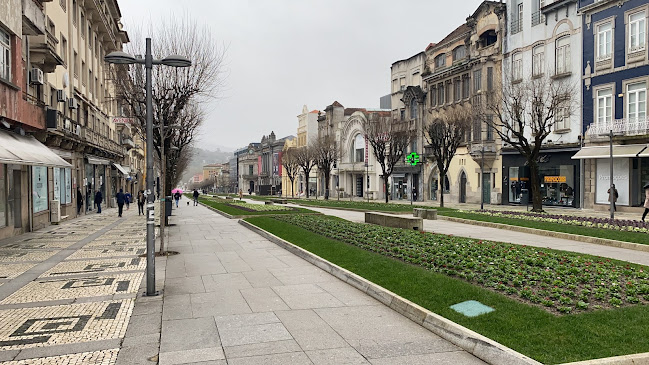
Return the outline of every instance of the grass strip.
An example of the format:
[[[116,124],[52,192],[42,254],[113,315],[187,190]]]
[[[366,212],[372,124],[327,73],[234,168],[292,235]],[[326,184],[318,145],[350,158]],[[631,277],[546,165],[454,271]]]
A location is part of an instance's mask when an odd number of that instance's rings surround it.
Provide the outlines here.
[[[646,329],[649,324],[649,306],[637,306],[559,316],[553,315],[539,308],[525,304],[489,290],[391,258],[334,240],[287,223],[267,217],[255,217],[246,220],[288,241],[386,288],[428,309],[543,363],[552,364],[637,353],[649,351],[649,338],[646,334]],[[495,309],[492,313],[473,318],[466,317],[450,309],[449,306],[467,300],[477,300]]]
[[[649,244],[649,235],[644,233],[633,232],[599,228],[579,226],[550,222],[542,222],[523,219],[490,216],[483,214],[476,213],[462,212],[455,210],[447,209],[437,213],[446,216],[466,219],[487,222],[497,223],[538,229],[594,237],[621,241],[642,244]]]
[[[203,198],[199,197],[199,202],[225,213],[235,216],[265,215],[288,214],[313,213],[317,213],[308,209],[300,208],[296,208],[288,210],[259,211],[251,211],[237,208],[237,207],[213,199],[207,198]]]

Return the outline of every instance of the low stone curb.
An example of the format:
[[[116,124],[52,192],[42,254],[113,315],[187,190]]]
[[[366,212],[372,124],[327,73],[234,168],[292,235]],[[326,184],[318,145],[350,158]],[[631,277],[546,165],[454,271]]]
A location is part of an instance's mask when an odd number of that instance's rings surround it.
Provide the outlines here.
[[[641,365],[649,363],[649,353],[639,353],[641,354],[636,354],[613,357],[598,359],[575,362],[567,363],[560,365]]]
[[[307,208],[309,207],[313,208],[317,208],[337,210],[341,210],[361,212],[373,212],[389,214],[402,215],[413,215],[412,211],[379,211],[364,209],[353,208],[341,207],[334,207],[302,204],[294,202],[289,202],[289,204],[292,204]]]
[[[649,245],[640,244],[614,240],[587,236],[567,233],[550,231],[546,230],[518,226],[499,223],[488,222],[440,215],[438,213],[438,219],[467,224],[508,230],[539,235],[571,240],[607,246],[628,249],[645,252],[649,252]]]
[[[384,288],[299,247],[272,234],[248,222],[240,220],[239,223],[273,242],[279,246],[367,294],[409,319],[477,357],[490,364],[530,364],[539,365],[542,364],[509,348],[434,313],[406,299],[399,296]]]
[[[198,203],[209,209],[229,219],[242,219],[258,217],[265,216],[269,216],[280,215],[282,214],[274,214],[252,215],[231,215],[227,213],[223,212],[204,203],[200,202]],[[321,215],[323,214],[318,212],[308,213],[304,212],[300,214],[315,215]]]

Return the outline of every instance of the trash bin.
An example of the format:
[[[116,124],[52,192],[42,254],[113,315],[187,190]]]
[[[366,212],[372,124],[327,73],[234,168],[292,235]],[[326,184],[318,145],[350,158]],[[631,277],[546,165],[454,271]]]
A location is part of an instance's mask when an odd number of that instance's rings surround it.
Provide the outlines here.
[[[521,189],[521,202],[520,200],[521,205],[525,205],[529,204],[529,190],[527,189]]]

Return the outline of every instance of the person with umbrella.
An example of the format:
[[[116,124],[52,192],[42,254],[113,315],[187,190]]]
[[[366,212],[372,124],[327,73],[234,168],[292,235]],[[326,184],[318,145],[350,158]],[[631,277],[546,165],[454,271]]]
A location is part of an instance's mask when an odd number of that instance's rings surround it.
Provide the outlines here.
[[[646,215],[649,211],[649,183],[648,183],[643,186],[645,193],[645,200],[643,205],[645,209],[643,214],[642,216],[642,220],[644,223]]]
[[[610,188],[609,188],[607,192],[609,196],[608,199],[609,202],[612,202],[613,206],[613,210],[616,211],[616,202],[619,196],[618,192],[615,186],[615,184],[612,184]]]

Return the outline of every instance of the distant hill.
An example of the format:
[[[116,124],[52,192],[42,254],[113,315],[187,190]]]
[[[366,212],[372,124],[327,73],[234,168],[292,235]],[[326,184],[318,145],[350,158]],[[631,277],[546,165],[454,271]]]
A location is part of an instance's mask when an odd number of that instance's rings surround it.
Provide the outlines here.
[[[223,163],[227,162],[233,156],[233,152],[222,151],[218,149],[214,151],[198,148],[193,148],[193,157],[191,162],[186,172],[184,173],[181,181],[186,182],[194,175],[202,172],[202,167],[205,165],[215,163]]]

